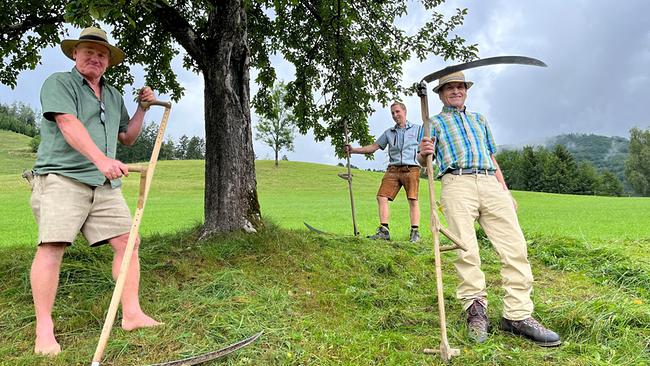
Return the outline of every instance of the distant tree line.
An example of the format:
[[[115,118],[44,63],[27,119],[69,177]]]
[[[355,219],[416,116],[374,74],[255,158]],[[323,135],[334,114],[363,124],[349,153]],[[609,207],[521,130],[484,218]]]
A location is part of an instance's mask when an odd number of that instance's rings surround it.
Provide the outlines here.
[[[170,136],[162,143],[158,159],[161,160],[200,160],[205,158],[205,139],[194,136],[191,138],[183,134],[176,144]],[[121,161],[126,163],[148,161],[150,157],[156,140],[159,127],[157,123],[151,122],[143,127],[142,131],[135,144],[131,146],[125,146],[118,143],[116,158]]]
[[[11,131],[33,137],[29,144],[32,151],[36,153],[40,142],[39,128],[41,121],[41,114],[22,102],[16,102],[10,105],[0,103],[0,129]],[[194,136],[190,137],[183,135],[176,143],[169,136],[162,144],[158,160],[180,160],[205,159],[205,139]],[[140,136],[134,145],[129,147],[118,144],[117,159],[127,163],[149,160],[158,133],[158,124],[151,122],[144,126]]]
[[[10,105],[0,103],[0,129],[7,130],[33,137],[39,133],[39,129],[38,125],[40,121],[39,114],[27,105],[21,102],[16,102]]]
[[[629,146],[630,142],[627,138],[615,136],[605,136],[592,134],[570,133],[556,136],[548,139],[545,145],[547,149],[552,150],[556,144],[564,145],[574,157],[577,162],[585,160],[591,162],[596,170],[600,172],[609,171],[615,174],[624,185],[626,191],[632,192],[632,188],[627,181],[625,173],[625,162],[628,158],[629,154]]]
[[[584,161],[577,162],[574,156],[562,145],[558,144],[552,149],[541,147],[526,146],[521,150],[508,150],[498,153],[496,157],[509,187],[514,190],[518,190],[568,194],[614,196],[622,196],[624,192],[623,184],[613,172],[606,170],[599,174],[590,161]]]

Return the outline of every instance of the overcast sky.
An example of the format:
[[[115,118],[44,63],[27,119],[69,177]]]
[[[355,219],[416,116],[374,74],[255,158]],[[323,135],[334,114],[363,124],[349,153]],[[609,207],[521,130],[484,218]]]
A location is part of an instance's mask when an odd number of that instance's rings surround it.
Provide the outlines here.
[[[529,143],[543,143],[546,137],[573,132],[628,137],[631,127],[650,128],[650,116],[646,111],[650,97],[650,23],[647,19],[650,9],[650,2],[643,0],[566,0],[524,1],[508,0],[472,1],[450,0],[440,10],[450,14],[458,7],[470,9],[464,25],[456,32],[471,43],[478,43],[480,58],[504,55],[524,55],[540,59],[548,64],[548,68],[517,66],[495,66],[469,70],[465,76],[476,83],[468,93],[467,106],[469,110],[481,112],[488,118],[498,145],[521,145]],[[177,67],[180,83],[187,89],[183,99],[174,105],[168,131],[175,140],[182,135],[203,136],[203,78],[182,69],[178,60]],[[73,64],[56,48],[45,50],[41,68],[21,73],[15,90],[0,85],[0,99],[1,103],[24,102],[39,109],[39,90],[44,79],[52,72],[69,70]],[[289,160],[337,164],[333,149],[327,142],[315,144],[311,135],[296,137],[296,151],[286,153]],[[411,61],[405,64],[402,85],[410,85],[430,73],[448,65],[435,56],[425,62]],[[370,131],[377,137],[393,124],[388,108],[376,104],[376,111],[370,118]],[[362,156],[353,156],[352,163],[363,168],[383,168],[387,162],[386,154],[378,150],[373,161],[366,161]],[[415,96],[402,96],[408,108],[408,118],[415,123],[420,123],[419,99]],[[426,15],[421,8],[412,5],[412,11],[401,23],[412,28],[419,25]],[[274,57],[279,78],[288,81],[293,79],[293,69],[279,58]],[[273,158],[272,150],[255,141],[254,148],[258,158]],[[430,112],[435,115],[441,107],[440,101],[430,92]],[[133,68],[138,86],[143,83],[141,68]],[[161,111],[148,113],[147,120],[160,121]],[[81,30],[71,30],[71,36],[76,38]],[[127,100],[132,112],[136,105]],[[251,85],[252,94],[257,88]]]

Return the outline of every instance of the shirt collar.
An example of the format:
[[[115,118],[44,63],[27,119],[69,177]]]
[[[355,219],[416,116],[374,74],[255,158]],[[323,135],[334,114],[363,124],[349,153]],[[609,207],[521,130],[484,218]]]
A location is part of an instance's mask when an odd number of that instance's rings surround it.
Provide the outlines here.
[[[412,127],[414,125],[409,121],[407,119],[406,124],[404,129],[408,129]],[[398,129],[399,127],[400,129],[399,124],[395,123],[395,125],[390,129],[394,131]]]
[[[443,106],[441,114],[442,113],[455,113],[453,112],[459,113],[463,112],[463,114],[466,110],[466,106],[465,106],[461,109],[459,109],[453,106]]]
[[[76,67],[72,67],[71,74],[73,78],[77,83],[81,85],[88,84],[87,80],[82,76]],[[100,80],[100,85],[104,85],[105,80],[103,75]]]

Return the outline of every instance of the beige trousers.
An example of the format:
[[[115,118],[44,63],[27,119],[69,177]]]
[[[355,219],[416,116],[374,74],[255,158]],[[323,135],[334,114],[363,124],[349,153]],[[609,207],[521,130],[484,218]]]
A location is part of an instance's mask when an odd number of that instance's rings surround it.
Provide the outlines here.
[[[512,320],[523,320],[533,313],[533,304],[530,297],[532,289],[533,278],[530,264],[527,258],[527,246],[509,193],[503,189],[495,176],[480,174],[459,175],[445,174],[442,178],[441,204],[450,230],[457,234],[469,249],[465,252],[458,250],[459,256],[454,263],[461,281],[457,289],[457,296],[466,310],[476,298],[487,305],[487,297],[485,276],[480,267],[481,263],[474,223],[478,221],[500,257],[502,266],[501,270],[502,286],[506,292],[503,301],[503,317]]]

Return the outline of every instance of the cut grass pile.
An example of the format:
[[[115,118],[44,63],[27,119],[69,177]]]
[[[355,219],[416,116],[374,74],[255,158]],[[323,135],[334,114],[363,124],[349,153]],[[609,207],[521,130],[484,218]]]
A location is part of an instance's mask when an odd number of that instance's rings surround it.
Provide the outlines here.
[[[353,238],[347,183],[336,176],[346,168],[283,161],[277,170],[269,160],[256,162],[259,197],[267,228],[254,235],[232,233],[197,242],[194,228],[203,220],[203,161],[160,161],[157,168],[142,225],[142,306],[167,325],[153,329],[124,333],[116,322],[102,365],[140,365],[171,360],[214,350],[264,329],[266,334],[255,344],[215,364],[244,365],[440,365],[437,356],[424,356],[421,349],[438,347],[438,319],[428,227],[427,189],[421,189],[423,242],[408,244],[408,207],[402,192],[391,206],[391,234],[397,241],[389,243]],[[453,290],[457,282],[451,262],[455,254],[444,254],[445,296],[450,344],[463,350],[455,365],[650,365],[650,226],[638,224],[650,220],[650,201],[646,198],[615,198],[557,195],[516,191],[521,224],[529,240],[529,251],[536,280],[534,296],[537,317],[562,335],[565,341],[561,348],[545,349],[493,329],[488,343],[473,346],[465,336],[465,324]],[[22,169],[32,165],[33,159],[26,146],[29,139],[0,130],[0,212],[3,216],[0,235],[0,365],[88,365],[97,341],[113,287],[110,272],[111,251],[107,247],[92,249],[79,241],[66,251],[54,315],[63,353],[53,360],[32,355],[34,318],[28,275],[36,238],[36,228],[28,206],[29,188],[19,176]],[[377,224],[376,191],[383,174],[354,170],[354,188],[358,224],[363,236],[373,232]],[[483,268],[487,274],[492,325],[497,325],[501,307],[499,259],[482,237]],[[132,208],[136,205],[138,178],[125,178],[124,193]],[[334,235],[316,236],[305,231],[303,220]]]
[[[437,347],[439,333],[431,251],[427,243],[377,242],[347,237],[321,236],[300,231],[289,231],[267,223],[267,229],[255,235],[233,234],[219,236],[198,243],[192,231],[185,231],[172,235],[144,237],[142,245],[142,299],[144,308],[167,324],[159,328],[130,332],[114,329],[102,365],[144,365],[188,356],[216,349],[263,329],[266,333],[258,342],[216,364],[233,365],[424,365],[441,364],[438,358],[421,354],[423,348]],[[650,362],[650,308],[648,294],[630,288],[620,289],[607,277],[595,278],[579,269],[549,269],[534,260],[536,316],[563,335],[564,343],[560,348],[544,349],[524,340],[493,329],[488,342],[478,346],[472,345],[464,335],[466,331],[459,304],[454,295],[453,254],[445,254],[445,296],[450,344],[462,348],[461,356],[453,360],[456,365],[646,365]],[[0,256],[0,276],[5,279],[0,295],[0,365],[86,365],[93,353],[113,286],[110,276],[110,249],[91,249],[78,242],[66,252],[55,312],[59,339],[65,351],[53,360],[34,356],[31,352],[34,321],[27,275],[32,254],[29,248],[13,247],[11,256]],[[494,326],[500,317],[501,297],[498,257],[483,241],[484,265],[490,289],[489,314]],[[543,246],[535,247],[534,258],[553,254]]]

